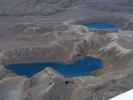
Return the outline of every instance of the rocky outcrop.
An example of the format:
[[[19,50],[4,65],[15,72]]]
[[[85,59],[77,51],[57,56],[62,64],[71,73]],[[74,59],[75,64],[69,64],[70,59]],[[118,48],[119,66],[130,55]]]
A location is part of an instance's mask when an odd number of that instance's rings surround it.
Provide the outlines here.
[[[26,84],[25,85],[26,79],[25,78],[19,77],[8,77],[10,78],[6,78],[2,80],[0,80],[0,99],[3,100],[24,100],[24,93],[26,92],[24,92]]]
[[[100,77],[95,77],[89,76],[85,77],[81,77],[70,79],[66,79],[55,74],[52,70],[48,69],[43,71],[42,72],[30,79],[23,77],[14,76],[16,77],[10,77],[0,80],[0,99],[3,100],[45,100],[43,99],[50,100],[96,100],[101,100],[108,99],[112,97],[128,90],[131,88],[132,88],[132,84],[129,83],[132,81],[132,74],[131,69],[127,69],[126,71],[109,73],[107,76],[107,74]],[[53,73],[54,74],[49,74],[49,73]]]
[[[1,80],[8,77],[12,77],[16,76],[16,74],[5,68],[4,65],[0,65],[0,80]]]

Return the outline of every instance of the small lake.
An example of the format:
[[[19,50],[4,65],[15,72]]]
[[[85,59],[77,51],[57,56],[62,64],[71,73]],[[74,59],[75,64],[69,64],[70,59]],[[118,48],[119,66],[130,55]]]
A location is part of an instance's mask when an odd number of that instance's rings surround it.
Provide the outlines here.
[[[82,58],[70,64],[63,63],[59,62],[54,62],[42,63],[38,63],[22,64],[13,64],[5,65],[6,68],[14,72],[19,75],[28,76],[26,77],[31,77],[37,73],[41,71],[47,67],[51,67],[52,68],[57,72],[64,76],[65,77],[70,77],[83,76],[88,75],[97,70],[97,69],[101,69],[103,67],[103,63],[102,60],[98,59],[99,58],[89,57],[84,57],[86,58]]]
[[[90,29],[95,30],[100,30],[107,31],[118,32],[119,30],[119,28],[114,25],[110,23],[101,23],[93,22],[95,23],[90,23],[84,24],[82,24],[86,26]]]

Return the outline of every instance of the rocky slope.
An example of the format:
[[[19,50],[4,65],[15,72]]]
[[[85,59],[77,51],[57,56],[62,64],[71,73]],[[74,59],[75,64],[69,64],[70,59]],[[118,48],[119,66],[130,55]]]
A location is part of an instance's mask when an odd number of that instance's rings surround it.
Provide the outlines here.
[[[133,48],[128,44],[133,42],[128,38],[132,38],[132,33],[130,32],[108,33],[91,32],[85,27],[78,25],[69,25],[65,30],[59,31],[55,31],[42,34],[35,37],[36,41],[33,42],[30,38],[25,35],[27,39],[25,40],[26,44],[24,44],[23,40],[19,39],[16,45],[16,42],[10,41],[11,44],[7,43],[5,46],[1,47],[1,64],[16,63],[21,63],[41,61],[50,61],[55,60],[55,56],[57,61],[63,61],[69,62],[79,57],[88,56],[100,57],[105,62],[105,68],[103,74],[97,77],[93,76],[78,77],[72,78],[65,78],[57,73],[52,69],[48,68],[37,74],[31,78],[27,78],[23,76],[19,76],[9,71],[3,71],[4,66],[1,66],[1,71],[9,74],[3,75],[0,81],[0,100],[58,100],[105,100],[110,98],[132,88],[132,84],[130,84],[132,81],[132,74]],[[50,43],[47,47],[44,37],[50,37],[53,39],[46,42]],[[102,48],[106,48],[108,52],[100,52],[98,56],[97,52]],[[112,68],[108,68],[108,64],[113,64]],[[39,41],[39,45],[33,43]],[[18,37],[16,34],[16,40]],[[49,55],[47,55],[48,53],[49,51]],[[35,34],[31,35],[34,36]],[[53,37],[54,34],[54,39]]]

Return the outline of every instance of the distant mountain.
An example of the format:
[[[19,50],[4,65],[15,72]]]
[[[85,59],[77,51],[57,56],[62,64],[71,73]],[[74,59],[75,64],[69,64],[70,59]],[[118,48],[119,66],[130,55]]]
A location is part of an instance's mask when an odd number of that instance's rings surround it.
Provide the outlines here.
[[[131,12],[129,13],[133,12],[133,6],[132,8],[133,2],[132,0],[0,0],[0,15],[32,15],[49,15],[64,11],[69,9],[68,8],[74,7],[85,6],[89,8],[101,10],[112,11]]]
[[[53,14],[58,12],[63,11],[67,8],[71,6],[72,6],[73,3],[77,1],[75,0],[0,0],[0,14],[3,15],[35,15],[39,14],[46,15]]]

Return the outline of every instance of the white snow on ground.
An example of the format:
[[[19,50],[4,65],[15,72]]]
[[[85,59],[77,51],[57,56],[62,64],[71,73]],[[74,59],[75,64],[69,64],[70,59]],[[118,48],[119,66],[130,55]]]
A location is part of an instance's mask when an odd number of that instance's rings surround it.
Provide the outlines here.
[[[117,96],[109,100],[133,100],[133,89],[129,91],[128,91]]]

